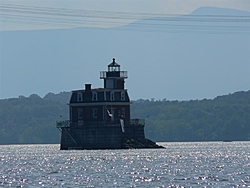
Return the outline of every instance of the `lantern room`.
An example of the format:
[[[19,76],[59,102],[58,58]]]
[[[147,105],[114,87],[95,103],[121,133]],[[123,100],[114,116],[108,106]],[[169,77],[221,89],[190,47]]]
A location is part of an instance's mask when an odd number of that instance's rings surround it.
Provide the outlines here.
[[[127,71],[122,71],[120,70],[120,66],[115,60],[115,58],[113,58],[113,60],[108,66],[108,71],[101,71],[100,74],[100,78],[103,79],[104,79],[104,88],[109,89],[124,89],[124,87],[125,79],[128,78],[127,73]]]

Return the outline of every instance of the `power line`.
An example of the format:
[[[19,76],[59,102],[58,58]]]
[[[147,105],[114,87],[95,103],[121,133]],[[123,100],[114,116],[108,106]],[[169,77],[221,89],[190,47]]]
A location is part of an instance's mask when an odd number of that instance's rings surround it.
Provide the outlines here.
[[[110,19],[133,20],[150,18],[161,17],[167,17],[170,19],[167,21],[190,21],[215,22],[250,22],[250,16],[243,16],[221,15],[191,15],[169,14],[158,14],[138,13],[122,12],[100,11],[87,10],[69,9],[58,8],[40,7],[28,6],[16,5],[12,5],[0,4],[0,11],[3,13],[11,15],[11,14],[15,15],[20,14],[41,15],[46,16],[56,16],[60,17],[61,16],[80,18],[95,18]]]
[[[131,30],[150,31],[170,32],[178,30],[180,32],[190,32],[194,31],[199,32],[207,32],[211,31],[226,33],[224,32],[243,34],[249,34],[250,26],[249,27],[250,20],[250,16],[216,15],[191,15],[169,14],[156,14],[140,13],[122,12],[104,11],[86,10],[72,9],[58,8],[44,7],[20,5],[4,4],[0,4],[0,15],[1,17],[0,22],[35,26],[33,25],[60,27],[107,27],[127,25],[127,27],[122,27],[117,29]],[[131,22],[133,24],[126,25]]]

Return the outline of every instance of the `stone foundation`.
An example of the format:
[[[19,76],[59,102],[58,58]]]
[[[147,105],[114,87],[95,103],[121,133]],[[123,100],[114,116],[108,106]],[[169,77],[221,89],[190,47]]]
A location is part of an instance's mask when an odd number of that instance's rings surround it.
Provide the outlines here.
[[[119,149],[154,148],[164,148],[159,146],[154,142],[145,138],[144,129],[144,125],[129,125],[131,124],[125,126],[125,132],[122,132],[121,126],[118,124],[103,125],[95,124],[96,125],[91,124],[90,126],[86,125],[81,127],[75,126],[77,127],[62,127],[61,130],[62,131],[61,138],[61,150],[78,149]]]

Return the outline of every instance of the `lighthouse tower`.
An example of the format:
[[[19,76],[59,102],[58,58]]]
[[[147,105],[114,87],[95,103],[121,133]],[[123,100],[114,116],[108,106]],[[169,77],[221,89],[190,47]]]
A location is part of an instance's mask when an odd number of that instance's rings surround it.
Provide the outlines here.
[[[127,71],[121,71],[120,69],[120,65],[117,63],[116,62],[114,57],[113,60],[108,66],[108,71],[101,71],[100,74],[100,78],[103,79],[104,79],[104,88],[107,89],[124,89],[124,86],[125,80],[127,77]]]

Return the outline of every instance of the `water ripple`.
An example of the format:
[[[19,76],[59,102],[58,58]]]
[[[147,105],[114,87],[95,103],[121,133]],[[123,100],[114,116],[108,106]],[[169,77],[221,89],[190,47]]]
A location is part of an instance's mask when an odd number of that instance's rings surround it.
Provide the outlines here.
[[[48,187],[250,187],[250,152],[249,150],[250,142],[235,142],[231,143],[215,142],[200,143],[159,143],[167,148],[165,149],[117,150],[109,150],[59,151],[59,145],[4,145],[0,146],[0,186],[9,187],[37,187],[41,186]]]

